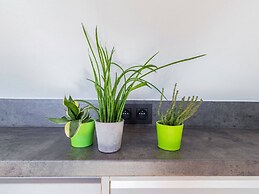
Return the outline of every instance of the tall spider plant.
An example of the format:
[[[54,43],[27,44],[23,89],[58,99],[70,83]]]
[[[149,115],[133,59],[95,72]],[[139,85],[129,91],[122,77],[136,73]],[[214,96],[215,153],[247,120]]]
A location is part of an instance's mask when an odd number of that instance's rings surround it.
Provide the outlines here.
[[[120,65],[113,61],[114,48],[109,52],[107,48],[102,46],[99,40],[97,26],[95,32],[95,43],[94,47],[89,37],[83,24],[82,23],[82,27],[89,49],[89,57],[94,77],[94,79],[87,79],[94,84],[96,90],[98,101],[98,108],[95,108],[92,104],[87,101],[83,100],[77,100],[83,102],[84,102],[93,107],[96,111],[98,115],[100,122],[118,122],[122,120],[122,113],[128,97],[131,92],[140,88],[145,87],[154,88],[161,93],[161,91],[154,85],[145,79],[146,76],[163,68],[179,63],[192,60],[203,56],[205,55],[200,55],[176,61],[160,66],[155,65],[150,63],[154,57],[159,53],[157,52],[152,56],[142,65],[135,65],[125,69]],[[112,73],[112,68],[116,68],[120,71],[115,73],[115,78],[113,78]]]

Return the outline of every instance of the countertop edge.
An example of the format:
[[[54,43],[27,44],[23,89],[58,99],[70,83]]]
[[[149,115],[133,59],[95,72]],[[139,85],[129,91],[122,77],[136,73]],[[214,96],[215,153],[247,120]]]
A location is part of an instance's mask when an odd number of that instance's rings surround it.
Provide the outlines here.
[[[60,161],[0,161],[0,177],[90,177],[113,176],[259,176],[259,160],[172,160],[165,160],[167,161],[159,160],[125,160],[121,161],[109,160],[103,161],[105,160],[77,160],[69,161],[64,160]]]

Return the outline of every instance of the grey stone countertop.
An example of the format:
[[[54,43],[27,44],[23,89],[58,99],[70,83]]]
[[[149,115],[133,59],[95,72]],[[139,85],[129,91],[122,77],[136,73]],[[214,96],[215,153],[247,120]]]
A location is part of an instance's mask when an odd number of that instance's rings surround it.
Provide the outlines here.
[[[235,129],[185,129],[184,132],[181,151],[172,152],[166,151],[157,148],[156,143],[156,133],[155,128],[147,128],[131,127],[127,126],[124,131],[123,138],[122,147],[119,152],[112,154],[105,154],[101,153],[97,150],[96,139],[93,146],[86,148],[74,148],[70,146],[70,142],[65,136],[62,128],[0,128],[0,177],[67,177],[110,176],[213,176],[259,176],[259,130]]]

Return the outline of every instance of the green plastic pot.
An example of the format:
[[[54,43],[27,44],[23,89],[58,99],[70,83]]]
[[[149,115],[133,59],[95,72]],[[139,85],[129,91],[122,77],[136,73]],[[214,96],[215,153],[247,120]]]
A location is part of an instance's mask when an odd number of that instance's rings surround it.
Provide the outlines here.
[[[72,147],[81,148],[91,146],[93,144],[94,132],[95,124],[94,120],[89,122],[81,124],[81,125],[78,131],[71,139],[71,145]]]
[[[157,136],[158,143],[158,147],[164,150],[172,151],[176,151],[180,149],[181,146],[182,134],[184,126],[183,124],[178,126],[172,126],[160,124],[159,122],[160,121],[156,122]]]

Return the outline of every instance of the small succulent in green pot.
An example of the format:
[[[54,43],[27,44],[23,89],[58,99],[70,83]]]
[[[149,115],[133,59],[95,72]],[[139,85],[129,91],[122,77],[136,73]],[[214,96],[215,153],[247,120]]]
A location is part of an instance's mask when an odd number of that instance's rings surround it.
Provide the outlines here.
[[[177,88],[177,84],[175,84],[172,97],[172,101],[170,107],[165,111],[167,112],[163,113],[161,111],[163,97],[164,89],[162,89],[162,92],[158,109],[158,113],[159,121],[156,122],[157,135],[158,145],[159,148],[170,151],[175,151],[180,149],[181,145],[182,135],[184,126],[184,122],[192,116],[193,116],[203,102],[202,99],[198,100],[198,96],[193,96],[191,97],[189,96],[186,101],[186,97],[182,97],[182,99],[177,104],[177,99],[179,91],[175,88]]]
[[[92,107],[86,106],[80,109],[80,106],[76,100],[74,100],[70,95],[69,98],[64,97],[63,103],[66,108],[67,108],[66,112],[66,116],[64,116],[60,118],[49,118],[50,121],[57,124],[65,124],[65,133],[67,137],[71,139],[71,145],[74,147],[87,147],[93,144],[94,129],[95,125],[94,120],[91,118],[89,110]]]

